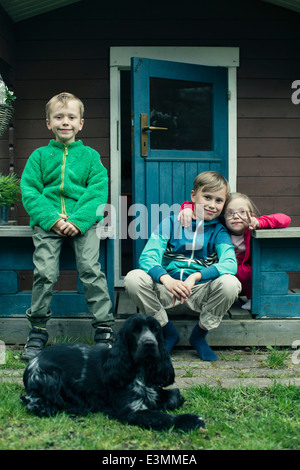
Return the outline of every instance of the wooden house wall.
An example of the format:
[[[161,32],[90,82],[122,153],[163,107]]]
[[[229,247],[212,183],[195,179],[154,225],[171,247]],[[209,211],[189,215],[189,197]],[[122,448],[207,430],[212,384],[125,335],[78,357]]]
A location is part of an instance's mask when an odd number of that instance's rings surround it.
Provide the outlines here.
[[[290,38],[262,41],[252,40],[245,48],[241,48],[241,65],[238,74],[238,190],[251,196],[262,214],[278,212],[284,212],[292,217],[292,225],[299,226],[300,221],[300,105],[293,104],[291,97],[295,90],[291,89],[292,82],[300,76],[300,43],[295,34],[295,39]]]
[[[240,64],[237,75],[238,115],[237,169],[238,173],[237,186],[239,191],[247,193],[259,207],[261,213],[283,212],[292,216],[292,226],[300,226],[300,106],[292,103],[292,82],[300,79],[300,14],[257,0],[235,0],[187,1],[183,3],[160,2],[159,8],[143,8],[134,2],[119,4],[117,8],[113,2],[104,4],[96,0],[84,0],[73,5],[15,24],[14,29],[17,47],[14,84],[17,97],[15,123],[15,169],[20,176],[28,157],[36,147],[46,144],[51,136],[45,125],[44,106],[49,98],[60,91],[72,91],[84,101],[86,109],[84,127],[80,137],[101,154],[103,163],[110,173],[109,136],[109,47],[114,46],[231,46],[240,48]],[[20,204],[18,208],[18,223],[28,224],[28,216]]]
[[[240,47],[240,66],[238,70],[238,190],[246,193],[254,199],[262,213],[281,211],[291,215],[294,225],[300,225],[300,191],[299,187],[300,159],[300,107],[291,102],[292,82],[300,78],[300,15],[296,13],[259,1],[218,0],[193,2],[187,2],[178,9],[169,7],[170,2],[162,2],[160,10],[134,8],[134,2],[116,7],[95,1],[85,0],[76,4],[20,23],[15,25],[18,46],[15,76],[15,85],[18,98],[16,105],[16,169],[20,175],[26,161],[33,149],[46,143],[51,136],[45,126],[44,105],[51,96],[60,91],[69,90],[81,97],[86,106],[85,125],[81,135],[85,143],[95,148],[100,152],[104,164],[110,171],[109,138],[109,46],[140,45],[235,46]],[[19,208],[19,222],[24,224],[28,220],[24,210]]]

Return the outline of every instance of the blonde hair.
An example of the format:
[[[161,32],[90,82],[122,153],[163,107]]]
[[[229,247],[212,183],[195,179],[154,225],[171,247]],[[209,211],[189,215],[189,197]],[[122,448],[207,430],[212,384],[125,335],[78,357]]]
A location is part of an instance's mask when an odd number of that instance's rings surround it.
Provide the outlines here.
[[[213,171],[206,171],[197,175],[194,181],[193,186],[193,190],[195,193],[201,188],[204,192],[208,191],[215,192],[225,187],[226,193],[226,200],[230,193],[230,187],[228,181],[220,173]]]
[[[239,192],[235,192],[230,194],[225,203],[223,211],[225,213],[226,210],[229,203],[233,200],[239,198],[241,198],[245,200],[249,208],[252,215],[254,216],[258,216],[260,212],[259,211],[257,207],[251,199],[245,194]]]
[[[70,93],[66,92],[63,92],[56,95],[50,99],[46,105],[46,117],[49,121],[50,116],[51,108],[54,105],[61,102],[61,106],[65,106],[68,102],[72,100],[76,100],[78,102],[79,106],[80,115],[80,119],[82,119],[84,114],[84,106],[81,100],[74,95]]]

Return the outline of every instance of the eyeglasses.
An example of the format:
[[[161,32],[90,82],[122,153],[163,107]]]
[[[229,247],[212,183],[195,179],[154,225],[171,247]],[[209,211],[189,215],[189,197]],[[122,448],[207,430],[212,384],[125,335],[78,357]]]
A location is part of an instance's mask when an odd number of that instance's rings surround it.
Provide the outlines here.
[[[247,211],[243,210],[238,210],[240,211],[229,211],[225,213],[225,217],[229,219],[234,218],[235,214],[237,214],[237,215],[242,217],[242,218],[247,216]]]

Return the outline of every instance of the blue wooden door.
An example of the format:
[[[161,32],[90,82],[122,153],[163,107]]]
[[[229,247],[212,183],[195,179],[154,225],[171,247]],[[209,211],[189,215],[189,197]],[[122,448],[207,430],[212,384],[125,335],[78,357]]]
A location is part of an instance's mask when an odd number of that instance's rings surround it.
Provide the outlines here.
[[[151,208],[165,204],[169,206],[180,204],[185,200],[189,199],[194,179],[202,171],[215,170],[227,177],[228,169],[228,75],[227,68],[202,66],[141,58],[132,58],[131,66],[132,84],[131,88],[132,118],[132,188],[136,219],[136,236],[134,242],[134,267],[138,267],[138,259],[153,226],[151,222]]]

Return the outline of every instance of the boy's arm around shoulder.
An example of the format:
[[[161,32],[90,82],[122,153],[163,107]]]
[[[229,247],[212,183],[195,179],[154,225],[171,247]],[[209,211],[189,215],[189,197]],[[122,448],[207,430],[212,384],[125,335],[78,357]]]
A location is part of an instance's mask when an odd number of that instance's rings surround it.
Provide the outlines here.
[[[290,225],[291,219],[290,217],[282,213],[275,213],[277,214],[265,215],[264,215],[258,218],[259,224],[258,230],[259,229],[265,229],[284,228]]]
[[[192,219],[196,220],[196,218],[194,214],[193,215],[194,207],[194,203],[190,201],[184,201],[181,205],[179,209],[179,213],[177,219],[177,220],[181,222],[182,226],[187,227],[191,226],[192,220]]]
[[[48,198],[43,195],[43,191],[44,187],[43,182],[43,177],[41,167],[41,156],[39,148],[32,153],[27,162],[21,178],[22,201],[25,209],[31,218],[31,223],[42,227],[45,231],[49,231],[54,224],[60,219],[56,209]]]
[[[188,208],[193,210],[194,208],[194,203],[191,201],[184,201],[181,205],[179,209],[179,211],[183,211],[181,210]]]

